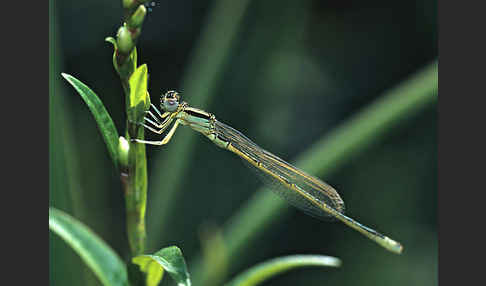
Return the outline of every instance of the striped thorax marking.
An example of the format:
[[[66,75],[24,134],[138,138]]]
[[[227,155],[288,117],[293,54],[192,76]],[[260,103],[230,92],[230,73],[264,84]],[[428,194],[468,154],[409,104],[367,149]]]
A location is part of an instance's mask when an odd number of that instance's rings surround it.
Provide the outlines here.
[[[211,114],[200,109],[195,108],[187,106],[182,110],[186,113],[191,116],[196,117],[202,119],[210,120],[212,114]]]

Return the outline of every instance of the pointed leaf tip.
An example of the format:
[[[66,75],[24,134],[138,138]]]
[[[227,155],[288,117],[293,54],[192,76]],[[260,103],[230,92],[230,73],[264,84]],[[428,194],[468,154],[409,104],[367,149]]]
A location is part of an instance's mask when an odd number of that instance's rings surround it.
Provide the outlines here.
[[[118,146],[119,136],[112,119],[98,96],[86,85],[71,75],[64,73],[60,73],[75,89],[81,97],[88,107],[92,114],[102,135],[116,169],[118,167]]]
[[[105,41],[111,43],[116,47],[117,47],[117,44],[115,38],[111,37],[107,37],[106,36]]]

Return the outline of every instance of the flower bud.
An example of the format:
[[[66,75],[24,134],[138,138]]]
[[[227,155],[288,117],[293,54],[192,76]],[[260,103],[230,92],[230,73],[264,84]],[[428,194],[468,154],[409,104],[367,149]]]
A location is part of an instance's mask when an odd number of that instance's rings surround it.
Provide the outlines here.
[[[140,5],[137,9],[130,17],[127,21],[127,26],[131,28],[136,28],[141,26],[144,20],[147,11],[144,5]]]
[[[132,36],[128,28],[124,25],[125,26],[120,27],[117,33],[117,46],[120,52],[126,54],[130,53],[131,49],[134,47],[134,43],[132,37]]]
[[[127,167],[128,165],[129,150],[130,146],[128,141],[122,136],[120,136],[119,139],[118,151],[119,155],[119,162],[121,167]]]

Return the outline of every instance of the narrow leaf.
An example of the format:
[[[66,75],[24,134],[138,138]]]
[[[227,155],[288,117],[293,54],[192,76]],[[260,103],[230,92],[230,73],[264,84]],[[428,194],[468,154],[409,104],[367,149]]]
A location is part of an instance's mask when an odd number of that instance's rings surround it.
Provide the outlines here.
[[[240,274],[227,284],[225,286],[250,286],[257,285],[266,280],[274,276],[298,267],[315,266],[338,267],[341,265],[341,261],[337,258],[328,256],[316,255],[294,255],[290,256],[280,257],[256,265]]]
[[[49,229],[61,237],[81,258],[91,269],[104,285],[128,285],[128,280],[125,265],[115,252],[99,237],[86,226],[71,216],[59,210],[49,207]]]
[[[146,103],[150,100],[148,95],[147,88],[148,76],[147,65],[145,64],[137,68],[130,77],[129,80],[130,93],[128,110],[127,109],[129,120],[137,122],[142,121],[145,114],[145,109],[148,104]],[[136,58],[136,52],[133,57]]]
[[[113,44],[115,49],[117,48],[117,44],[115,39],[112,37],[106,37],[105,40],[107,42],[109,42]]]
[[[93,115],[107,147],[111,158],[116,168],[118,168],[118,141],[119,136],[115,126],[112,119],[101,101],[98,97],[90,88],[80,81],[72,76],[68,74],[62,73],[62,75],[76,90],[80,95],[84,101],[87,105]]]
[[[157,285],[162,277],[160,273],[164,270],[168,272],[171,277],[176,281],[178,285],[190,286],[191,284],[190,278],[184,258],[180,249],[174,245],[170,247],[164,248],[152,255],[141,255],[133,258],[132,262],[140,266],[141,270],[147,274],[147,285]],[[156,282],[156,278],[160,275],[160,279]],[[159,267],[154,267],[155,264]]]

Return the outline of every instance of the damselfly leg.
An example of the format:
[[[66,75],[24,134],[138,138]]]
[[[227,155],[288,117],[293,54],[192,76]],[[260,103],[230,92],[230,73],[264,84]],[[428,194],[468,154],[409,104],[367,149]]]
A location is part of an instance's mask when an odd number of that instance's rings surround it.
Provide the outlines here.
[[[166,122],[168,118],[167,117],[171,114],[168,112],[166,112],[163,114],[157,109],[155,105],[151,104],[151,106],[155,111],[160,118],[160,119],[156,116],[149,110],[146,111],[146,114],[149,114],[155,122],[153,121],[149,118],[148,117],[144,117],[144,120],[152,124],[156,127],[158,128],[162,128],[165,122]]]
[[[157,134],[162,134],[170,125],[174,118],[176,114],[174,113],[166,112],[162,115],[159,111],[152,103],[151,105],[157,114],[161,119],[157,118],[150,110],[146,112],[158,123],[156,123],[147,117],[144,117],[144,120],[150,123],[160,129],[157,129],[147,124],[143,123],[138,123],[143,126],[149,130]],[[155,145],[164,145],[168,143],[171,139],[175,132],[179,124],[178,119],[176,121],[168,133],[164,137],[161,141],[153,141],[138,139],[133,139],[131,140],[140,143]]]

